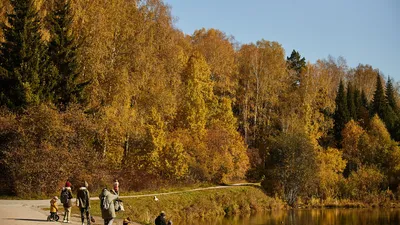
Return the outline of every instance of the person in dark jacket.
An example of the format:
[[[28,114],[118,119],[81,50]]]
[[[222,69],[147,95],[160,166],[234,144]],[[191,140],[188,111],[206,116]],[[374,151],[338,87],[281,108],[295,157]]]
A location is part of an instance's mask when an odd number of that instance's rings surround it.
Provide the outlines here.
[[[102,216],[102,217],[104,220],[104,225],[112,225],[115,217],[116,217],[115,209],[114,204],[115,201],[118,197],[118,195],[116,195],[111,192],[105,188],[104,188],[99,197],[101,201],[100,200],[100,205]],[[104,201],[108,207],[106,208],[102,207],[104,204],[103,200]]]
[[[160,215],[155,219],[155,225],[167,225],[166,218],[165,219],[166,215],[164,211],[161,211]]]
[[[81,217],[82,225],[84,225],[85,214],[86,214],[87,224],[88,225],[90,225],[90,194],[87,188],[88,188],[88,183],[85,181],[84,180],[83,186],[79,188],[77,195],[77,206],[79,206],[81,214]]]
[[[68,195],[67,202],[63,203],[64,211],[64,217],[63,222],[65,223],[69,223],[70,221],[71,216],[72,202],[73,194],[72,196],[71,183],[68,181],[67,181],[61,192],[61,196],[60,199],[61,199],[64,192],[66,192]]]

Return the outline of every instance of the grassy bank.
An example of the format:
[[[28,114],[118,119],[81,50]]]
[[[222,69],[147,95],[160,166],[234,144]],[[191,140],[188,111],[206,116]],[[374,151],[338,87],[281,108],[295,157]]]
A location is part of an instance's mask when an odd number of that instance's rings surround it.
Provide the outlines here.
[[[123,198],[126,212],[117,212],[117,219],[122,219],[128,216],[138,223],[145,224],[152,224],[155,218],[161,210],[166,212],[168,218],[174,221],[183,221],[198,220],[214,218],[221,216],[248,215],[253,213],[286,208],[286,204],[279,199],[269,197],[257,186],[231,186],[227,188],[210,189],[202,190],[192,190],[201,186],[186,188],[183,187],[165,190],[139,192],[122,194],[137,197]],[[299,208],[369,208],[373,207],[396,208],[400,206],[398,202],[387,200],[378,202],[374,201],[370,203],[344,199],[340,200],[330,198],[323,200],[316,198],[304,199],[299,199]],[[93,216],[101,217],[99,200],[91,200],[91,212]],[[73,213],[79,214],[78,208],[74,206]],[[153,200],[156,195],[159,201]],[[92,194],[93,197],[98,194]],[[152,193],[158,193],[153,195]]]
[[[284,207],[284,203],[280,200],[266,196],[260,188],[251,186],[238,186],[229,188],[219,189],[203,190],[199,191],[178,193],[174,194],[156,196],[159,200],[155,201],[153,196],[134,198],[129,198],[123,199],[126,212],[117,213],[118,218],[129,217],[135,221],[144,224],[148,224],[152,223],[161,210],[165,211],[172,220],[188,220],[195,219],[212,218],[216,216],[231,215],[242,215],[274,209],[280,209]],[[98,205],[98,201],[92,201],[92,209],[91,211],[93,215],[100,215],[100,211]]]

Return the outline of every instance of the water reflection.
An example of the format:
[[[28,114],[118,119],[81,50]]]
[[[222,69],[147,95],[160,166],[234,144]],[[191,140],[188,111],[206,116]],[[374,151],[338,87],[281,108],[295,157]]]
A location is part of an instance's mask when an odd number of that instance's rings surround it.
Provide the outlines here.
[[[192,224],[193,225],[378,225],[400,225],[400,209],[305,209],[303,210],[289,210],[271,211],[264,214],[260,214],[243,217],[223,218],[225,217],[215,218],[210,220],[198,221],[188,221],[184,222],[174,221],[174,225]]]

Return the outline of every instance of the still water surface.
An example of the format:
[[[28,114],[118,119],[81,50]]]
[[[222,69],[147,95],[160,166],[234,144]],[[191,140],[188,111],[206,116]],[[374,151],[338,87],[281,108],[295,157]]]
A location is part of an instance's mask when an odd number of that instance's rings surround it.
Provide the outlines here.
[[[213,218],[212,220],[183,222],[174,221],[174,225],[192,224],[193,225],[400,225],[400,209],[306,209],[302,210],[287,210],[272,211],[262,214],[253,215],[246,217],[224,218],[225,217],[217,218]]]

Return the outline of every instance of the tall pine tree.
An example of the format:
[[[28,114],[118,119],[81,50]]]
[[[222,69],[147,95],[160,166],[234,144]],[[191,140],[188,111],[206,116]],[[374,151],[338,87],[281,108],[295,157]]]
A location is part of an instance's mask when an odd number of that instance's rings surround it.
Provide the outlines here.
[[[392,82],[393,81],[389,78],[386,85],[386,97],[387,107],[386,114],[384,120],[385,123],[387,128],[391,135],[391,137],[397,141],[400,140],[400,134],[399,130],[400,126],[399,110],[395,97],[395,91]]]
[[[381,77],[378,73],[377,77],[376,88],[373,96],[373,100],[371,106],[371,112],[372,116],[376,114],[378,114],[379,117],[384,120],[386,113],[387,109],[387,105],[384,91],[381,79]]]
[[[78,78],[81,72],[78,57],[78,45],[71,28],[73,20],[70,3],[70,0],[57,0],[55,4],[55,8],[48,17],[48,19],[50,26],[50,32],[49,53],[52,64],[55,66],[57,72],[54,89],[55,97],[54,101],[61,109],[65,109],[70,103],[83,101],[83,89],[89,82],[78,83]]]
[[[353,85],[349,82],[347,86],[347,96],[346,94],[347,101],[347,105],[349,116],[349,118],[354,120],[355,122],[357,119],[356,110],[355,95],[355,91]]]
[[[289,58],[288,56],[286,61],[287,63],[287,67],[289,70],[293,70],[295,73],[293,79],[293,86],[299,86],[301,82],[301,74],[305,69],[306,71],[306,62],[304,57],[301,57],[300,53],[294,50],[293,50]]]
[[[337,143],[341,143],[342,137],[341,133],[347,122],[350,120],[347,106],[347,102],[345,90],[344,85],[342,80],[341,79],[339,86],[337,95],[335,100],[336,104],[336,107],[334,115],[334,132]]]
[[[362,90],[361,93],[361,105],[367,109],[369,109],[369,105],[368,100],[366,96],[366,94],[364,90]]]
[[[390,106],[394,112],[398,112],[399,109],[395,98],[395,90],[393,86],[392,79],[389,78],[386,85],[386,96],[387,102],[389,107]]]
[[[362,105],[361,91],[357,88],[355,88],[354,91],[354,102],[356,114],[357,116],[357,120],[358,118],[360,109]]]
[[[364,90],[362,90],[361,93],[360,99],[355,101],[358,102],[357,104],[360,104],[357,110],[357,120],[363,128],[366,128],[369,123],[370,118],[369,113],[369,104]]]
[[[41,26],[40,20],[33,0],[9,0],[13,8],[13,12],[7,15],[7,19],[8,23],[3,23],[2,26],[4,36],[4,40],[1,44],[0,49],[0,105],[6,105],[11,108],[17,108],[24,107],[30,104],[38,104],[44,97],[44,91],[48,86],[46,76],[48,69],[46,61],[46,47],[42,40],[42,37],[40,32]]]

